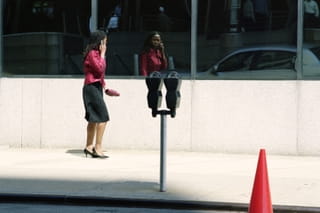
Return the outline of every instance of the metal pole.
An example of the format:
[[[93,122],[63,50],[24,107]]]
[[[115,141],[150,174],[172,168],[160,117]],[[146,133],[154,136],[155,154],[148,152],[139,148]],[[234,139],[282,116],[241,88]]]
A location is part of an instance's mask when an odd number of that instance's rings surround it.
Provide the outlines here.
[[[237,32],[238,24],[238,11],[240,7],[240,1],[238,0],[232,0],[230,3],[230,17],[229,26],[230,24],[229,32]]]
[[[304,14],[303,1],[300,1],[298,0],[297,3],[298,8],[297,13],[298,13],[297,20],[297,79],[300,80],[302,79],[303,75],[303,35],[303,24]]]
[[[173,56],[169,56],[168,59],[168,69],[171,70],[175,70],[175,68]]]
[[[3,69],[3,30],[2,32],[3,26],[3,14],[2,16],[4,10],[3,6],[3,2],[4,1],[0,0],[0,9],[1,13],[0,18],[0,78],[2,77]]]
[[[96,31],[98,28],[98,0],[91,0],[91,17],[90,24],[92,28],[92,29],[89,30]]]
[[[161,115],[161,144],[160,163],[160,190],[161,192],[165,192],[166,190],[166,133],[167,129],[166,118],[166,112],[162,112]]]
[[[197,67],[197,23],[198,5],[198,0],[192,0],[191,15],[191,78],[194,79],[196,75]]]
[[[134,75],[137,76],[139,75],[139,54],[134,54]]]

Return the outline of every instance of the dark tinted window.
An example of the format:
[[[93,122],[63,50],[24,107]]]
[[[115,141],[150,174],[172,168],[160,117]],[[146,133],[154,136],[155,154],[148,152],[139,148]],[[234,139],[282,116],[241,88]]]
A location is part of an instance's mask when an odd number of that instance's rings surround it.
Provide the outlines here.
[[[236,54],[227,59],[221,63],[220,64],[218,70],[220,72],[226,72],[240,70],[249,70],[251,65],[254,54],[253,52],[245,52],[247,53],[242,53]]]
[[[82,75],[82,53],[90,33],[91,1],[85,0],[70,0],[66,1],[50,0],[3,0],[4,19],[3,30],[4,36],[4,75],[48,75],[67,75],[71,74]],[[106,71],[108,76],[139,75],[139,68],[138,54],[142,51],[145,39],[151,31],[159,31],[170,63],[170,68],[190,70],[190,50],[191,2],[184,0],[163,0],[159,1],[147,0],[97,0],[97,27],[101,30],[107,30],[108,24],[113,14],[118,16],[118,27],[109,29],[108,48],[106,58],[108,66]]]
[[[271,69],[293,69],[294,65],[295,53],[283,51],[267,51],[265,52],[260,52],[257,56],[252,67],[252,69],[258,70]]]
[[[320,47],[317,47],[309,49],[314,53],[316,57],[320,60]]]
[[[198,20],[200,24],[198,26],[198,50],[197,67],[198,72],[208,67],[212,64],[222,59],[225,54],[240,48],[244,48],[248,47],[248,51],[253,49],[249,47],[261,46],[272,47],[287,45],[295,47],[297,43],[297,10],[298,0],[292,0],[281,1],[277,0],[235,0],[231,1],[221,0],[204,0],[198,2]],[[293,58],[295,54],[288,54],[282,53],[279,55],[269,55],[261,56],[260,61],[254,69],[250,61],[256,61],[256,59],[246,55],[238,55],[228,59],[219,65],[218,72],[241,71],[244,75],[238,74],[241,72],[226,74],[219,75],[237,79],[252,79],[252,72],[245,72],[247,71],[264,70],[253,78],[258,79],[260,75],[269,76],[269,71],[279,70],[286,71],[293,68]],[[308,34],[308,38],[316,38],[320,30],[314,29]],[[280,72],[273,72],[271,79],[284,79]]]

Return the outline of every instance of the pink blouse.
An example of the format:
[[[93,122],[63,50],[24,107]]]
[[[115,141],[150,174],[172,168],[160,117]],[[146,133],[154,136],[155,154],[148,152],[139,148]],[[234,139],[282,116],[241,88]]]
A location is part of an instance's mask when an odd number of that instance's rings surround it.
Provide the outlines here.
[[[84,84],[89,84],[97,82],[100,82],[103,88],[105,86],[105,82],[104,80],[106,67],[106,63],[105,59],[100,56],[100,52],[97,50],[91,50],[87,55],[84,61],[84,67],[85,79]]]
[[[142,53],[140,57],[140,74],[144,76],[146,76],[150,74],[151,72],[156,71],[160,71],[166,69],[167,69],[167,60],[164,59],[162,54],[160,50],[156,49],[151,49],[149,50],[151,51]]]

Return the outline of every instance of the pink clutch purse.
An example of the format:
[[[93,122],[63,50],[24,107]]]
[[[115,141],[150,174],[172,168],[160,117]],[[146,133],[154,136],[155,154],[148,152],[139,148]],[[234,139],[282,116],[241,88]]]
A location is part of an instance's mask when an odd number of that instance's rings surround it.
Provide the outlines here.
[[[115,90],[111,89],[106,89],[105,91],[106,95],[111,96],[120,96],[120,93]]]

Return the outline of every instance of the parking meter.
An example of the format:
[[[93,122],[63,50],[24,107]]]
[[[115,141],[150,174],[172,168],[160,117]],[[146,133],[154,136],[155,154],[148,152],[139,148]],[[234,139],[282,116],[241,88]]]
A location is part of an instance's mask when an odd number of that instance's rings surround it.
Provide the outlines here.
[[[161,131],[160,137],[161,141],[160,170],[160,191],[162,192],[166,191],[166,132],[167,128],[166,121],[166,116],[170,114],[174,118],[176,114],[176,108],[179,107],[180,101],[180,91],[181,80],[177,72],[173,71],[171,72],[162,79],[161,73],[156,71],[152,73],[146,78],[146,82],[148,89],[148,96],[147,94],[148,105],[152,110],[152,116],[156,117],[157,113],[161,115]],[[164,81],[167,91],[166,96],[167,108],[170,110],[163,109],[159,110],[160,105],[161,107],[162,95],[161,89],[162,87]]]
[[[146,82],[148,89],[147,99],[148,103],[148,107],[152,109],[152,116],[155,117],[156,117],[158,110],[158,109],[161,105],[162,99],[162,93],[161,91],[163,83],[160,72],[155,71],[157,72],[153,72],[146,78]]]
[[[181,80],[178,73],[176,72],[170,72],[164,79],[164,83],[167,90],[166,96],[166,100],[167,108],[171,110],[170,111],[171,117],[175,117],[176,113],[176,108],[178,108],[180,104],[180,99],[181,97],[180,92]]]

